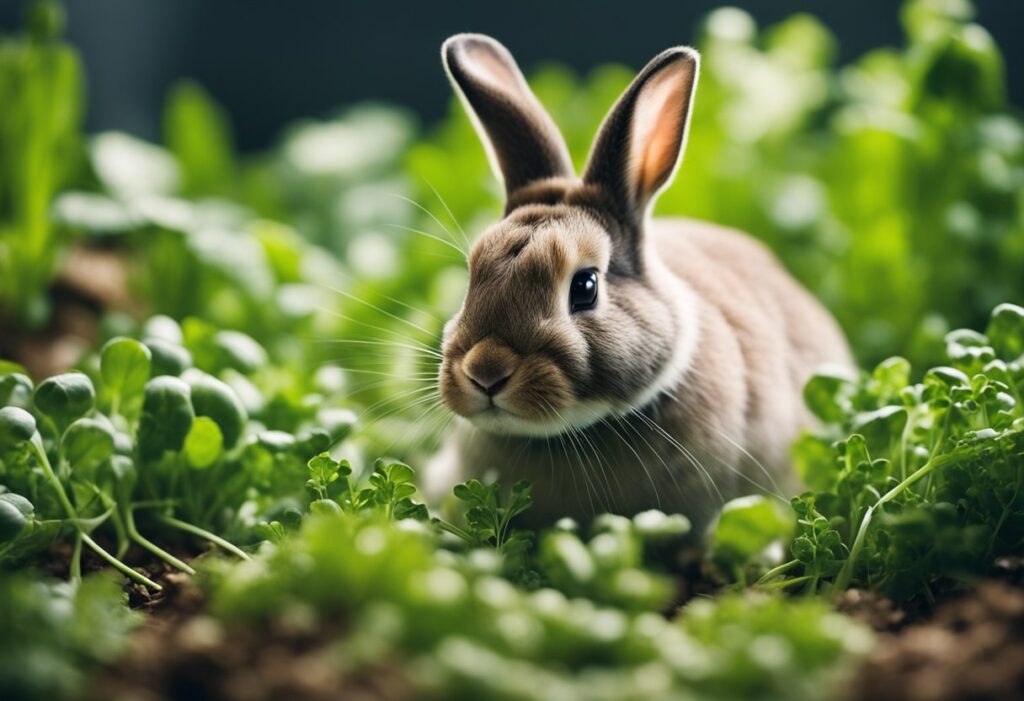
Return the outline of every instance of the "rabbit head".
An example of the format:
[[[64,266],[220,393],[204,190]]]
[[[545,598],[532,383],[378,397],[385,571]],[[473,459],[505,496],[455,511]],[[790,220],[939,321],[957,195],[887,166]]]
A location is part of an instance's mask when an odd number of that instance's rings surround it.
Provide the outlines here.
[[[582,177],[576,176],[564,139],[527,84],[507,49],[484,35],[464,34],[447,39],[441,51],[445,69],[475,124],[506,193],[505,217],[479,236],[469,254],[469,285],[462,307],[445,328],[439,384],[444,401],[456,413],[488,432],[544,436],[590,425],[607,416],[626,414],[676,385],[689,364],[696,343],[692,292],[668,271],[645,241],[645,220],[655,197],[673,176],[683,153],[699,63],[698,53],[683,46],[659,54],[639,74],[610,111],[598,133]]]

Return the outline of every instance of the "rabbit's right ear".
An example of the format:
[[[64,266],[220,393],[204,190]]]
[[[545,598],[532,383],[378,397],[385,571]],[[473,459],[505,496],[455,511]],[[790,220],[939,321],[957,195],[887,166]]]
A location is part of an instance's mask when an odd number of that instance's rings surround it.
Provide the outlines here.
[[[442,46],[442,58],[446,72],[467,109],[486,147],[491,164],[497,176],[502,179],[508,196],[521,187],[537,180],[553,177],[572,177],[573,171],[572,162],[562,135],[530,89],[509,51],[496,40],[482,34],[459,34],[449,38]]]

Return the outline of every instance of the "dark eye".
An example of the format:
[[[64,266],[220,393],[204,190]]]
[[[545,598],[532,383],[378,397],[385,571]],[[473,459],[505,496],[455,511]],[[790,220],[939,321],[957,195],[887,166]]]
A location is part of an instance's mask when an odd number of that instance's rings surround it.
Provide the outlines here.
[[[591,309],[596,305],[598,290],[598,279],[596,271],[592,269],[577,271],[571,280],[570,293],[570,311],[575,312]]]

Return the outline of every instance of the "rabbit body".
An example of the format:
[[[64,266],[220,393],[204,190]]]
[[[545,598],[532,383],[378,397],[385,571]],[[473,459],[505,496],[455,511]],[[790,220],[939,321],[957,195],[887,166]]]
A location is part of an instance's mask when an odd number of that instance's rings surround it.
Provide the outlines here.
[[[852,365],[845,338],[830,314],[795,281],[763,244],[740,232],[704,222],[680,219],[655,219],[650,222],[653,254],[694,293],[698,331],[692,360],[675,386],[632,414],[588,426],[569,435],[538,437],[486,432],[460,421],[430,475],[446,484],[471,477],[495,477],[507,485],[524,478],[533,484],[535,505],[527,515],[529,522],[541,526],[566,515],[584,523],[604,511],[629,515],[651,508],[687,515],[698,532],[712,520],[724,501],[749,493],[770,492],[790,495],[797,487],[789,453],[790,441],[812,420],[802,401],[802,388],[812,371],[823,364]]]
[[[448,72],[476,121],[509,196],[505,218],[479,237],[469,256],[470,282],[463,306],[446,327],[439,384],[445,403],[461,417],[427,474],[427,490],[442,493],[460,478],[494,476],[507,486],[522,478],[532,482],[535,505],[527,519],[537,526],[567,515],[583,522],[604,511],[628,515],[653,508],[686,514],[700,533],[728,498],[764,491],[787,494],[797,486],[787,448],[809,418],[802,401],[802,386],[814,369],[824,363],[851,365],[845,338],[830,314],[787,273],[767,247],[743,233],[692,220],[648,218],[649,205],[673,175],[683,149],[698,66],[697,53],[683,47],[662,53],[643,70],[606,118],[582,177],[575,175],[560,135],[536,101],[504,46],[482,35],[460,35],[447,41],[443,53]]]

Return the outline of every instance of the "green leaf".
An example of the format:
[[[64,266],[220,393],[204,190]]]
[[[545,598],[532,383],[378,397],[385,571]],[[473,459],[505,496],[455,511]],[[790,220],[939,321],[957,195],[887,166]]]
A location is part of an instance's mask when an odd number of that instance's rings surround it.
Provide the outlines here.
[[[691,523],[683,514],[668,515],[659,510],[648,510],[635,515],[632,520],[637,532],[645,538],[675,538],[689,533],[691,529]]]
[[[217,423],[208,417],[204,416],[197,416],[193,422],[185,440],[183,451],[185,458],[192,467],[198,469],[204,469],[214,464],[219,458],[223,452],[224,440],[220,429]]]
[[[182,346],[157,338],[146,339],[145,344],[151,353],[151,375],[155,377],[163,375],[178,376],[192,366],[192,355]]]
[[[2,493],[0,497],[0,543],[5,543],[11,541],[19,535],[32,517],[34,509],[33,505],[25,498],[13,493]]]
[[[10,449],[31,439],[36,431],[36,420],[29,412],[17,407],[5,407],[0,409],[0,449]]]
[[[724,506],[712,533],[711,557],[715,562],[730,569],[744,566],[751,559],[764,553],[771,544],[787,542],[793,532],[794,524],[789,508],[772,498],[759,495],[752,495],[732,500]]]
[[[208,374],[196,369],[190,369],[181,376],[191,387],[191,400],[196,415],[210,417],[218,426],[223,437],[224,446],[230,449],[237,443],[248,419],[247,413],[238,396],[227,384]]]
[[[1016,305],[1007,303],[998,305],[993,311],[986,334],[990,341],[997,355],[1004,360],[1011,361],[1021,359],[1024,354],[1024,308]]]
[[[62,437],[61,448],[64,458],[74,471],[90,472],[114,455],[115,439],[114,431],[108,422],[90,418],[81,418],[69,425]]]
[[[122,403],[128,402],[141,394],[150,376],[152,361],[152,354],[149,348],[134,339],[119,336],[107,342],[101,351],[100,370],[105,389],[111,393]]]
[[[310,509],[311,513],[322,515],[336,515],[342,513],[342,509],[338,503],[329,499],[318,499],[310,503]]]
[[[198,83],[190,81],[181,81],[172,87],[164,114],[165,141],[181,166],[185,193],[192,195],[205,195],[226,194],[233,184],[233,165],[229,123],[225,115]]]
[[[84,415],[93,408],[95,400],[95,391],[91,380],[84,373],[72,372],[51,377],[38,384],[34,394],[34,403],[39,410],[60,422],[65,423]]]
[[[12,405],[26,408],[30,406],[34,386],[30,378],[25,374],[15,372],[10,374],[0,375],[0,405]]]
[[[845,371],[839,368],[820,370],[810,378],[804,387],[803,394],[804,400],[809,410],[816,416],[826,422],[834,423],[840,421],[850,403],[848,398],[852,391],[853,378]]]
[[[140,455],[145,459],[157,459],[166,451],[180,451],[192,425],[195,415],[192,407],[189,386],[183,381],[175,377],[161,376],[149,381],[145,386],[143,406],[138,431],[138,442]]]

